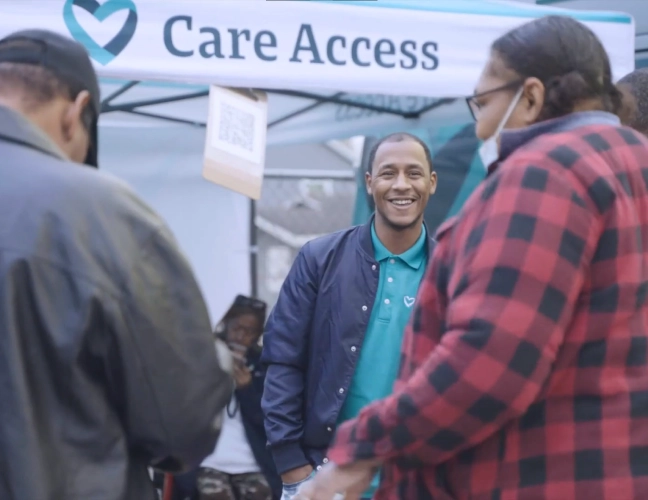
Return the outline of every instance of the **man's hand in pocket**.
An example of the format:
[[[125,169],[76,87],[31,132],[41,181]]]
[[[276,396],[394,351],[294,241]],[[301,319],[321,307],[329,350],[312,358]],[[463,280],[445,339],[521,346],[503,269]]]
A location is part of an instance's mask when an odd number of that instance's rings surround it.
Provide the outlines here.
[[[313,471],[313,467],[310,465],[306,465],[292,470],[285,473],[281,476],[283,484],[294,484],[302,481],[306,479],[311,475]]]

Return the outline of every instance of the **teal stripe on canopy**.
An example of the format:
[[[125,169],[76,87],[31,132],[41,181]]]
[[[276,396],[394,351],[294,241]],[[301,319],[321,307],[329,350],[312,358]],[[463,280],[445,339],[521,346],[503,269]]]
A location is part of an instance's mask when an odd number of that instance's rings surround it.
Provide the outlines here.
[[[605,11],[590,11],[576,10],[547,6],[539,6],[499,0],[380,0],[361,2],[354,0],[309,0],[338,5],[349,5],[357,7],[378,8],[390,8],[394,9],[431,11],[448,13],[486,15],[508,17],[530,17],[535,18],[553,14],[568,15],[581,21],[593,21],[629,24],[633,22],[632,17],[626,13]]]
[[[139,83],[139,86],[161,88],[168,88],[199,91],[204,90],[209,90],[209,86],[192,84],[158,81],[144,81]],[[129,82],[128,80],[118,79],[114,78],[100,77],[99,80],[101,84],[108,85],[123,85]]]

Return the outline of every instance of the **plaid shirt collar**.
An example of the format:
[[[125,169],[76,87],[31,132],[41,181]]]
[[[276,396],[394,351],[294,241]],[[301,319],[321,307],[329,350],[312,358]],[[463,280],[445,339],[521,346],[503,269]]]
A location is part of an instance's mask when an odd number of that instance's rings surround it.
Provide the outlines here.
[[[411,268],[417,270],[423,265],[426,260],[428,252],[426,241],[428,239],[425,225],[422,225],[421,233],[418,239],[413,246],[401,254],[397,255],[392,254],[382,243],[378,237],[375,230],[375,225],[372,224],[371,231],[375,257],[378,262],[384,261],[392,257],[396,257],[400,259]]]
[[[494,162],[488,169],[488,175],[492,174],[503,161],[505,160],[516,150],[537,137],[544,134],[562,132],[585,126],[594,125],[609,125],[616,126],[620,125],[620,121],[618,117],[611,113],[603,111],[585,111],[572,113],[563,117],[545,121],[520,129],[502,131],[500,138],[500,155],[498,161]]]

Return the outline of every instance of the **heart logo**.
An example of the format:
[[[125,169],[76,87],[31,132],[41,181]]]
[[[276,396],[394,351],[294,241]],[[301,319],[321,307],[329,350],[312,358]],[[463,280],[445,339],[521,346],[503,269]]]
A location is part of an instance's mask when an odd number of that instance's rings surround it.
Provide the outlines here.
[[[93,59],[104,66],[108,64],[124,50],[135,34],[138,19],[136,7],[133,0],[108,0],[101,4],[96,0],[66,0],[64,5],[63,14],[66,25],[72,37],[86,48]],[[123,26],[114,38],[104,46],[99,45],[77,21],[73,6],[81,8],[94,16],[98,21],[103,22],[113,14],[122,10],[128,10],[128,16]]]
[[[415,300],[415,298],[413,297],[405,296],[404,299],[404,303],[409,309],[414,304]]]

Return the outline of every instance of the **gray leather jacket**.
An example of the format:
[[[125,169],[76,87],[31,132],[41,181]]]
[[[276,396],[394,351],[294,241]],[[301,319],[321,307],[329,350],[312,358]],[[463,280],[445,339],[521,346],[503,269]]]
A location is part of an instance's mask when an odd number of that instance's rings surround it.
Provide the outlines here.
[[[216,418],[230,399],[233,384],[230,376],[219,366],[206,307],[190,268],[162,220],[125,185],[104,173],[66,161],[54,145],[20,115],[0,106],[0,500],[143,500],[156,498],[146,467],[156,465],[163,470],[180,471],[194,466],[213,450],[219,431]]]

